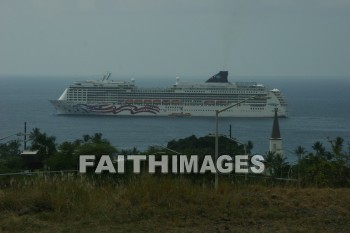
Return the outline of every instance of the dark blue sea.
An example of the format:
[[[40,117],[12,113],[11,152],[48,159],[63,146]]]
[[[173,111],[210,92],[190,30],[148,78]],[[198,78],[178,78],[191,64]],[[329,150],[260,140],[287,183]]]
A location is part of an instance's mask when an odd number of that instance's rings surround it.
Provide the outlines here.
[[[57,115],[48,100],[57,99],[68,85],[75,81],[81,81],[100,77],[32,77],[0,76],[0,139],[23,131],[24,122],[27,122],[28,131],[36,127],[42,131],[57,138],[57,142],[70,141],[80,138],[84,134],[92,134],[96,132],[101,132],[105,138],[109,139],[114,146],[125,149],[135,147],[142,150],[151,145],[158,145],[165,146],[169,140],[183,138],[191,135],[204,136],[215,131],[215,118],[207,117],[178,118],[158,117],[78,116],[67,116]],[[290,118],[279,119],[284,148],[289,161],[296,160],[293,150],[300,145],[311,151],[312,144],[318,140],[329,146],[327,138],[343,137],[346,141],[350,141],[350,77],[230,77],[230,81],[255,81],[268,87],[280,89],[286,97],[289,105]],[[232,136],[243,142],[250,140],[254,143],[253,153],[267,153],[273,118],[254,119],[250,118],[225,118],[220,120],[220,133],[229,135],[229,125],[232,124]],[[134,77],[138,86],[151,87],[157,86],[162,87],[169,86],[175,83],[175,77]],[[193,77],[182,77],[181,80],[204,82],[207,78]],[[115,80],[130,80],[130,77],[114,77]],[[17,138],[14,136],[0,141],[2,143]]]

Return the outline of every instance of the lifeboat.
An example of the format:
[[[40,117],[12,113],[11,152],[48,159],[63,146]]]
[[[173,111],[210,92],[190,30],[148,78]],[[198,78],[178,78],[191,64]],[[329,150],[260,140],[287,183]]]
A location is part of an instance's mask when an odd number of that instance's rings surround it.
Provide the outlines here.
[[[167,115],[170,117],[191,117],[191,114],[190,113],[186,113],[180,112],[182,113],[173,113]]]
[[[215,101],[213,100],[206,100],[205,102],[204,100],[204,105],[215,105]]]
[[[152,100],[144,100],[144,104],[150,105],[151,103],[152,105]]]
[[[160,104],[161,102],[161,100],[153,100],[153,104]]]
[[[163,99],[162,104],[166,105],[170,104],[170,100],[164,100]]]
[[[227,105],[227,101],[218,100],[217,102],[216,100],[216,105]]]
[[[179,100],[173,100],[172,99],[171,104],[177,105],[181,103],[181,101]]]

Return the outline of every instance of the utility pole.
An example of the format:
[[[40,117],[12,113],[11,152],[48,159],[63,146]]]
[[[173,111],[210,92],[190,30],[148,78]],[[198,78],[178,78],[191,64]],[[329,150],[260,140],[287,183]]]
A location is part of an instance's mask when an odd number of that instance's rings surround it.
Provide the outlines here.
[[[26,150],[27,135],[27,124],[28,123],[24,122],[24,150]]]
[[[215,164],[217,163],[219,151],[218,147],[219,141],[218,136],[219,138],[219,114],[233,107],[238,106],[242,103],[246,103],[245,102],[256,98],[257,97],[253,96],[252,97],[245,99],[234,104],[224,108],[220,110],[216,110],[215,113],[216,122],[215,127]],[[217,191],[218,187],[219,179],[218,171],[216,171],[215,176],[215,188]]]
[[[232,125],[230,123],[229,128],[229,137],[232,138]]]

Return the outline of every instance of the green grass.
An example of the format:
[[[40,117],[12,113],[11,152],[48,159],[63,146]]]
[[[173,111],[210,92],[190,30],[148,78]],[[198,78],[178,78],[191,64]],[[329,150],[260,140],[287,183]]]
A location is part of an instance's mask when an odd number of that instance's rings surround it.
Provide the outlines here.
[[[348,232],[350,228],[350,189],[308,188],[299,189],[294,187],[276,185],[248,184],[233,184],[227,181],[222,181],[219,188],[216,192],[209,183],[205,185],[192,182],[187,179],[142,175],[123,182],[110,177],[88,177],[84,176],[72,177],[64,176],[13,178],[2,183],[3,187],[0,191],[0,232],[178,232]]]

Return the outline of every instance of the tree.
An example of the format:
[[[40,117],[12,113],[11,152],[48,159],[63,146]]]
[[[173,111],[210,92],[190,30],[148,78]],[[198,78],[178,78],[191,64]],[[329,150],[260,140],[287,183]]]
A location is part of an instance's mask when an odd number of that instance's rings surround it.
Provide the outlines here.
[[[47,136],[47,134],[45,133],[41,133],[39,129],[38,128],[34,128],[31,133],[30,132],[29,138],[31,141],[31,150],[38,150],[39,152],[38,154],[45,158],[49,157],[49,156],[54,154],[57,150],[56,151],[56,146],[55,142],[56,138],[53,136]]]
[[[89,142],[91,139],[90,135],[86,134],[84,135],[83,136],[83,141],[85,142]]]
[[[15,140],[7,143],[1,144],[0,145],[0,157],[4,157],[20,155],[21,152],[20,147],[21,145],[19,141]]]
[[[76,140],[73,142],[64,142],[58,146],[58,150],[55,154],[48,159],[47,163],[49,167],[53,170],[65,170],[76,169],[78,168],[79,158],[80,155],[96,155],[96,161],[103,155],[111,155],[118,151],[112,146],[111,146],[108,140],[102,138],[102,133],[96,133],[92,136],[88,135],[83,135],[83,140]]]
[[[87,143],[78,147],[75,153],[76,162],[77,161],[79,161],[79,156],[82,155],[95,155],[95,161],[96,161],[95,165],[97,166],[98,162],[100,159],[102,155],[107,155],[111,156],[112,154],[117,152],[117,149],[107,143]]]
[[[97,158],[101,157],[103,155],[111,155],[116,152],[117,152],[116,148],[108,144],[102,143],[90,143],[88,144],[84,144],[78,147],[75,154],[78,155],[96,155]]]
[[[278,153],[272,152],[271,151],[266,154],[265,159],[266,171],[272,176],[282,178],[283,176],[283,174],[288,173],[287,169],[289,164],[286,161],[286,157]]]
[[[295,151],[295,155],[296,153],[298,157],[300,160],[301,158],[306,152],[305,148],[301,146],[299,146],[295,149],[294,153]]]
[[[248,141],[246,145],[245,146],[246,152],[249,156],[250,155],[253,148],[253,142],[249,141]]]
[[[336,137],[336,139],[332,140],[328,138],[328,140],[330,143],[332,147],[332,151],[333,153],[336,158],[341,160],[345,160],[347,159],[345,153],[343,151],[344,145],[344,139],[340,137]]]
[[[54,155],[50,156],[47,162],[47,164],[50,168],[52,170],[65,170],[76,169],[78,164],[78,159],[75,155],[75,152],[80,145],[81,144],[77,141],[72,142],[74,143],[68,142],[63,142],[63,143],[59,145],[58,150]]]
[[[316,141],[312,147],[314,151],[315,151],[317,156],[323,156],[325,153],[325,148],[321,142],[320,141]]]
[[[328,139],[332,147],[332,151],[327,151],[320,141],[316,141],[312,147],[314,149],[314,153],[310,153],[299,160],[298,164],[298,168],[303,181],[306,184],[310,184],[318,186],[323,186],[342,187],[350,185],[350,170],[348,166],[347,167],[348,156],[344,149],[344,140],[338,136],[335,140]],[[296,154],[302,154],[300,150],[296,149]]]
[[[207,155],[214,154],[214,146],[215,142],[213,137],[207,136],[198,138],[194,135],[183,139],[168,141],[167,148],[183,153],[181,154],[193,155],[193,154],[202,156]],[[230,139],[223,136],[219,136],[219,154],[224,155],[231,155],[244,154],[244,145],[238,145],[238,143]]]
[[[39,152],[35,155],[28,155],[22,156],[22,158],[24,162],[26,167],[32,169],[39,169],[43,167],[46,161],[49,157],[53,155],[57,152],[56,147],[55,140],[57,139],[53,136],[49,136],[45,133],[40,132],[40,129],[36,128],[35,128],[30,132],[29,136],[29,140],[31,140],[31,145],[30,149],[34,151],[38,151]]]
[[[110,144],[110,142],[106,139],[102,138],[102,133],[94,133],[96,134],[90,135],[86,134],[82,136],[83,138],[83,143],[105,143]]]

